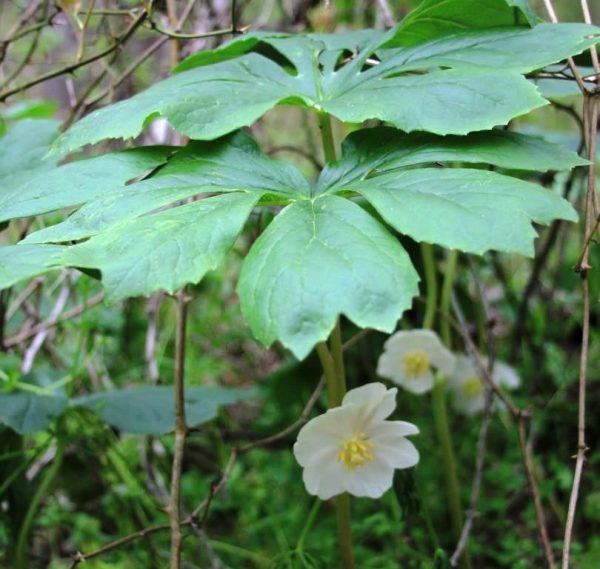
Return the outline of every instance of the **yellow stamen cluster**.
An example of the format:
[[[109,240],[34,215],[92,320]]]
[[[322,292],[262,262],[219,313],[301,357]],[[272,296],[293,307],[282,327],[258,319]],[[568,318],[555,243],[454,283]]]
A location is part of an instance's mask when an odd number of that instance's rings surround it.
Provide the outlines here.
[[[484,387],[479,377],[473,375],[466,380],[462,385],[462,389],[465,395],[469,398],[474,398],[480,395],[483,391]]]
[[[403,361],[404,372],[407,377],[413,379],[418,379],[424,376],[430,369],[430,361],[428,356],[424,351],[416,350],[404,356]]]
[[[364,465],[368,462],[373,460],[373,455],[370,450],[374,448],[374,444],[367,440],[365,433],[359,433],[352,438],[345,441],[341,444],[342,450],[339,451],[336,457],[337,461],[343,463],[344,467],[351,470]]]

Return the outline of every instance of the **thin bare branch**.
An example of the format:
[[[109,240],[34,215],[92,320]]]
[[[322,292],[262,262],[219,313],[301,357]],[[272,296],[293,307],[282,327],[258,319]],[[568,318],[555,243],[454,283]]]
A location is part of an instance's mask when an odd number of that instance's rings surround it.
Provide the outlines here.
[[[50,328],[59,317],[67,303],[70,292],[70,285],[67,274],[67,282],[63,287],[59,294],[54,306],[52,309],[48,319],[48,325],[41,328],[34,338],[30,346],[25,352],[21,366],[21,373],[25,374],[31,371],[35,357],[49,333]]]
[[[578,85],[583,93],[589,92],[573,59],[570,56],[567,60],[569,66]],[[558,23],[558,19],[551,0],[543,0],[545,7],[550,19],[554,23]]]
[[[454,294],[452,300],[453,309],[457,318],[466,347],[474,362],[480,376],[483,380],[485,385],[500,397],[516,421],[523,464],[526,472],[529,489],[533,498],[536,514],[538,531],[548,569],[555,569],[556,563],[548,534],[545,514],[534,470],[532,452],[527,442],[526,431],[526,422],[531,414],[519,408],[505,392],[497,385],[489,371],[484,364],[470,335],[464,314]]]
[[[23,26],[32,18],[39,8],[43,0],[37,0],[31,3],[28,7],[12,26],[4,39],[0,41],[0,63],[4,60],[8,46],[10,43],[18,38],[23,36]]]
[[[183,288],[177,295],[177,315],[175,349],[175,363],[174,384],[175,446],[172,467],[170,503],[168,509],[170,521],[171,536],[170,569],[181,569],[181,552],[182,538],[180,513],[181,503],[181,481],[185,444],[187,433],[185,410],[185,354],[188,307],[191,299]]]
[[[71,309],[65,311],[56,318],[53,319],[49,317],[47,320],[24,330],[10,337],[6,338],[5,345],[7,348],[16,346],[34,336],[45,329],[49,329],[63,322],[76,317],[93,307],[102,302],[104,298],[104,291],[93,296],[83,303]]]
[[[600,63],[596,46],[594,44],[590,49],[591,57],[594,69],[596,73],[596,81],[600,86]],[[588,3],[588,0],[581,0],[582,11],[584,16],[584,21],[588,24],[592,25],[592,20],[590,11]]]
[[[74,71],[93,62],[103,58],[119,48],[133,35],[139,26],[143,23],[148,14],[143,10],[135,19],[121,36],[120,36],[108,47],[94,55],[75,63],[60,68],[41,75],[23,84],[0,93],[0,102],[4,101],[11,96],[51,79]]]
[[[578,387],[578,428],[576,461],[565,527],[563,551],[562,556],[562,569],[569,569],[571,544],[576,511],[584,465],[588,448],[586,442],[586,394],[587,372],[589,353],[590,297],[588,274],[591,267],[588,262],[589,248],[589,243],[593,234],[598,227],[598,222],[592,225],[595,210],[594,199],[596,192],[596,135],[600,102],[597,97],[585,96],[584,105],[584,120],[586,124],[586,135],[587,154],[590,164],[588,172],[587,205],[585,228],[584,232],[585,240],[581,257],[576,268],[580,275],[583,303],[582,312],[582,333]]]

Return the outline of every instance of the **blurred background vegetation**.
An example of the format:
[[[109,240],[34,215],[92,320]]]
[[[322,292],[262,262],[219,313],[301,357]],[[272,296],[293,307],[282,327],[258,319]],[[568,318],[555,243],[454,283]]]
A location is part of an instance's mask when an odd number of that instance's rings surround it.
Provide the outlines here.
[[[172,452],[171,435],[131,435],[82,407],[70,407],[61,415],[31,428],[10,421],[8,392],[33,393],[51,388],[72,397],[143,384],[170,385],[173,375],[175,301],[163,294],[107,307],[95,300],[90,308],[49,328],[30,372],[22,373],[22,361],[36,336],[32,328],[49,317],[66,282],[70,293],[63,310],[76,309],[102,291],[98,281],[73,273],[51,274],[0,294],[0,417],[6,424],[0,427],[0,567],[16,568],[19,537],[26,555],[23,567],[66,569],[77,551],[88,552],[145,527],[168,522],[164,509]],[[493,332],[497,357],[515,367],[523,380],[514,400],[532,412],[529,436],[553,545],[560,550],[576,447],[577,383],[581,326],[581,299],[578,275],[572,269],[580,256],[582,226],[558,222],[539,229],[536,260],[491,253],[482,258],[461,256],[457,292],[482,353],[488,352],[488,328]],[[221,409],[216,419],[198,426],[189,437],[184,466],[183,502],[188,512],[201,502],[221,475],[232,448],[282,430],[297,419],[319,379],[320,367],[312,357],[299,364],[277,346],[267,351],[253,339],[242,318],[234,291],[242,256],[268,219],[254,216],[225,267],[192,289],[187,358],[187,385],[253,388],[246,400]],[[236,461],[226,487],[213,499],[205,524],[184,541],[186,568],[338,567],[335,516],[327,502],[318,508],[303,487],[300,470],[291,453],[293,434],[275,444],[246,453]],[[353,501],[357,564],[362,569],[447,567],[453,549],[429,399],[402,392],[397,416],[419,425],[422,434],[414,440],[423,458],[414,470],[397,472],[394,488],[378,501],[359,499]],[[0,104],[0,132],[24,118],[59,118],[69,124],[93,109],[130,96],[167,75],[175,60],[222,43],[229,35],[173,41],[156,29],[143,27],[108,56],[14,94]],[[0,40],[7,37],[23,15],[31,11],[23,37],[1,47],[0,94],[75,61],[83,61],[109,47],[132,21],[128,11],[142,3],[131,0],[63,1],[5,0],[0,1]],[[513,418],[499,410],[491,423],[479,511],[469,546],[475,568],[537,568],[543,564]],[[285,31],[328,31],[385,26],[405,15],[417,1],[334,0],[329,8],[321,1],[245,0],[236,4],[237,26]],[[587,440],[591,441],[575,532],[573,568],[600,568],[600,452],[593,445],[600,434],[600,380],[599,282],[593,275]],[[311,178],[322,160],[316,123],[299,109],[278,108],[251,129],[270,155],[295,162]],[[511,128],[539,134],[581,151],[581,97],[569,88],[549,94],[556,104],[515,121]],[[163,568],[168,564],[169,534],[160,531],[84,563],[91,569]],[[481,417],[450,416],[465,508],[469,498]],[[231,24],[231,3],[226,0],[193,1],[180,33],[194,34],[227,29]],[[348,351],[349,386],[376,380],[375,368],[385,337],[372,331]],[[527,177],[568,197],[580,212],[585,188],[585,169]],[[65,212],[12,223],[0,233],[0,243],[12,243],[29,231],[64,218]],[[180,139],[161,121],[154,122],[138,143],[177,143]],[[578,1],[555,1],[560,21],[582,21]],[[153,20],[160,29],[173,29],[164,2],[156,1]],[[419,327],[424,313],[419,298],[400,326]],[[416,266],[420,269],[419,247],[402,236]],[[590,250],[590,265],[600,267],[600,252],[595,243]],[[438,277],[443,276],[445,256],[436,249]],[[600,3],[592,2],[593,20],[600,24]],[[117,147],[117,142],[99,144],[95,152]],[[358,332],[345,322],[345,338]],[[543,16],[542,0],[530,3]],[[180,15],[189,2],[175,2]],[[577,61],[589,66],[589,54]],[[489,307],[485,314],[480,289]],[[347,132],[337,124],[339,138]]]

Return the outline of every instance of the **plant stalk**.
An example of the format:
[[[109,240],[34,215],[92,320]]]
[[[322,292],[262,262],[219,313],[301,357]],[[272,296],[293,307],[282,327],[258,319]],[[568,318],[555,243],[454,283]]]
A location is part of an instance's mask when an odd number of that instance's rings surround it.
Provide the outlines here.
[[[330,115],[323,112],[318,114],[319,120],[319,126],[321,133],[322,143],[324,155],[326,162],[331,162],[335,161],[337,157]]]
[[[441,447],[444,476],[451,517],[451,525],[454,538],[458,541],[461,534],[464,518],[460,500],[460,494],[452,443],[448,421],[446,404],[445,383],[442,377],[437,375],[432,393],[433,410],[434,420],[437,437]]]
[[[450,322],[450,312],[451,298],[455,275],[458,257],[458,252],[455,250],[451,250],[448,255],[447,262],[441,295],[441,303],[440,307],[442,316],[440,323],[440,329],[442,340],[448,349],[452,350],[452,342]]]
[[[328,397],[329,409],[339,406],[346,392],[340,324],[339,319],[330,337],[331,351],[324,342],[318,343],[316,347],[325,375],[328,391]],[[342,494],[335,498],[339,542],[341,553],[343,569],[355,569],[351,532],[350,495]]]
[[[450,510],[452,534],[457,544],[461,537],[464,518],[460,497],[460,491],[453,449],[453,444],[448,419],[445,388],[445,380],[437,375],[432,392],[432,400],[434,420],[437,438],[441,446],[446,492]],[[443,341],[447,348],[451,350],[451,332],[449,320],[451,298],[458,257],[457,251],[451,250],[449,256],[441,292],[440,309],[441,314],[440,329]],[[433,252],[431,245],[421,243],[426,285],[426,307],[423,328],[430,328],[434,325],[438,288],[436,279]],[[468,553],[465,549],[460,561],[462,569],[471,569],[471,561]]]
[[[323,341],[317,345],[317,352],[321,360],[327,383],[329,408],[340,406],[346,391],[346,384],[340,321],[338,319],[335,326],[330,335],[330,345],[329,349]],[[350,496],[346,492],[335,498],[339,542],[341,553],[343,569],[355,569],[351,530],[351,517]],[[327,162],[336,161],[336,151],[330,116],[324,112],[318,114],[324,155]]]
[[[177,313],[175,351],[175,368],[174,379],[175,447],[172,468],[170,502],[168,507],[171,533],[170,569],[180,569],[181,563],[182,536],[181,527],[181,482],[185,442],[187,434],[185,411],[185,392],[184,387],[186,334],[187,318],[189,299],[184,288],[177,294]]]

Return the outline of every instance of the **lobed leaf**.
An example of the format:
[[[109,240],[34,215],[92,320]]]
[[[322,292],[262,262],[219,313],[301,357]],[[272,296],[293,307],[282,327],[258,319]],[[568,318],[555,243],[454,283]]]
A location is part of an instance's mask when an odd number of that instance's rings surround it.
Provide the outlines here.
[[[310,194],[311,188],[305,177],[292,164],[271,159],[265,155],[248,135],[239,132],[214,142],[192,141],[185,147],[176,152],[165,166],[157,170],[151,177],[125,187],[122,183],[122,177],[113,177],[113,172],[108,168],[110,178],[104,177],[105,190],[101,192],[102,182],[94,173],[106,167],[102,156],[80,164],[79,196],[90,196],[90,201],[63,222],[30,234],[25,241],[30,243],[61,242],[86,238],[107,230],[121,221],[134,218],[177,201],[204,193],[245,191],[269,198],[287,201]],[[50,186],[48,193],[58,190],[55,186]]]
[[[26,180],[22,180],[9,186],[9,191],[0,193],[0,221],[21,217],[36,215],[60,209],[79,205],[99,196],[104,196],[121,191],[125,188],[127,182],[152,170],[165,163],[174,148],[170,147],[142,147],[103,155],[36,172]]]
[[[92,113],[77,123],[56,142],[55,150],[65,152],[107,138],[129,138],[137,136],[153,117],[164,116],[180,132],[194,139],[214,139],[253,122],[277,104],[299,105],[318,112],[325,110],[343,121],[358,122],[368,119],[379,119],[405,131],[424,130],[439,134],[461,134],[491,128],[547,103],[522,74],[580,52],[600,41],[599,28],[582,24],[542,24],[532,28],[469,29],[400,48],[404,31],[402,25],[386,34],[370,32],[359,35],[311,35],[255,34],[248,38],[237,39],[216,51],[194,56],[180,67],[182,71],[133,97]],[[357,39],[360,44],[347,49]]]
[[[317,343],[326,339],[341,314],[360,326],[391,332],[404,310],[410,307],[413,296],[417,294],[418,277],[406,253],[396,239],[358,205],[337,196],[325,196],[312,200],[300,201],[287,206],[259,237],[244,261],[238,287],[242,310],[255,336],[267,346],[278,340],[300,359],[304,358]]]
[[[60,123],[56,120],[46,119],[27,119],[16,122],[0,139],[0,216],[0,220],[4,219],[4,209],[13,190],[34,177],[55,167],[60,156],[56,155],[51,159],[43,160],[51,144],[58,135]]]
[[[526,23],[533,24],[532,19],[533,14],[526,1],[521,0],[424,0],[398,24],[395,41],[398,45],[408,46],[435,38],[471,29],[483,29],[497,27],[510,27]],[[516,5],[519,10],[515,11],[509,4]]]
[[[342,156],[337,162],[326,165],[319,178],[316,190],[316,194],[338,191],[350,182],[387,171],[422,164],[444,162],[483,163],[514,170],[557,171],[588,164],[587,160],[580,158],[576,153],[541,138],[515,132],[496,130],[471,134],[467,137],[461,136],[438,136],[425,133],[406,134],[390,127],[377,127],[357,131],[349,135],[342,144]]]
[[[0,290],[11,286],[22,280],[30,278],[49,271],[58,267],[60,255],[65,251],[66,247],[55,245],[41,245],[19,244],[0,247]]]
[[[577,220],[577,214],[570,204],[559,196],[534,184],[488,171],[468,169],[447,169],[426,168],[386,173],[367,179],[349,183],[347,187],[366,197],[386,221],[401,233],[411,236],[415,240],[438,244],[471,253],[482,254],[490,249],[520,253],[530,256],[534,253],[533,243],[536,233],[531,225],[531,221],[546,224],[554,219]]]
[[[111,229],[64,251],[60,260],[66,265],[101,270],[103,283],[107,291],[107,302],[112,303],[131,296],[147,295],[161,288],[172,294],[186,283],[198,283],[208,271],[217,268],[231,248],[260,195],[243,192],[229,194],[205,199],[135,219],[126,220],[115,225]]]

